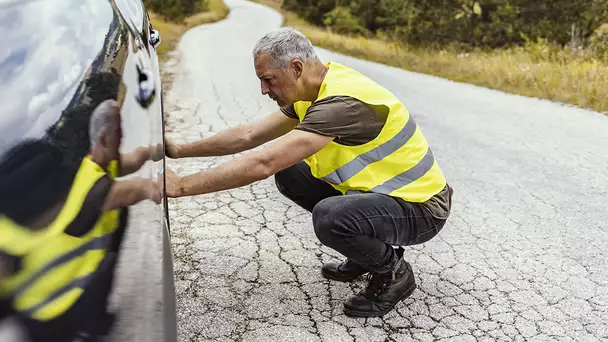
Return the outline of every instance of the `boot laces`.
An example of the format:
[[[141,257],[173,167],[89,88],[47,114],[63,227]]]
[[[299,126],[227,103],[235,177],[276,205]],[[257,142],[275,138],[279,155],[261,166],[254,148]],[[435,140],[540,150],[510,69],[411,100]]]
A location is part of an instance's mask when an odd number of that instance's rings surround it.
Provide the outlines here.
[[[367,275],[368,284],[367,286],[367,290],[377,296],[381,295],[389,284],[395,279],[395,273],[396,272],[392,271],[387,273],[371,273]]]

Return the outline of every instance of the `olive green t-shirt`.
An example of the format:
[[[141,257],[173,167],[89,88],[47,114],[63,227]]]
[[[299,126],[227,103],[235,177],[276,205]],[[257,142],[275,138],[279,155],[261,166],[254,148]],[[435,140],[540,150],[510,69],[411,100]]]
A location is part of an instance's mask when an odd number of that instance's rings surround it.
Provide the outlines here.
[[[374,139],[381,131],[386,121],[389,111],[387,106],[372,106],[348,96],[332,96],[314,102],[308,109],[304,118],[295,129],[311,132],[335,138],[334,142],[349,146],[354,146],[364,144]],[[444,189],[423,204],[435,218],[446,219],[451,207],[452,188],[448,184]],[[292,104],[291,106],[281,108],[282,112],[290,118],[299,119]]]

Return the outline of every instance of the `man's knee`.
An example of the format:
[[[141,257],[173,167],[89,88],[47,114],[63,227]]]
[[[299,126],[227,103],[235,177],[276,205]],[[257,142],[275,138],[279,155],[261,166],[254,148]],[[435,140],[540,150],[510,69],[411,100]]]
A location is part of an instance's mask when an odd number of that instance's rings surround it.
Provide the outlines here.
[[[317,237],[322,244],[327,245],[327,241],[328,242],[332,240],[332,222],[331,211],[326,203],[327,201],[323,200],[318,203],[314,208],[312,212],[312,218],[314,230]]]
[[[340,202],[338,197],[330,197],[319,202],[314,208],[312,212],[312,219],[315,233],[320,242],[326,245],[330,246],[334,243],[347,237],[348,233],[343,224],[343,211],[340,206],[336,205]]]

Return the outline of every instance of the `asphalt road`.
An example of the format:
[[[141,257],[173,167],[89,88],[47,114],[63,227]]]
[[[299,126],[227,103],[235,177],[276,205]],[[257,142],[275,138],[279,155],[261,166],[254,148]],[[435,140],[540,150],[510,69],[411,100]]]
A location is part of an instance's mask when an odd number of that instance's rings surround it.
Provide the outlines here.
[[[320,274],[321,264],[341,257],[317,242],[309,215],[278,194],[272,178],[240,189],[170,201],[174,252],[180,341],[397,341],[450,339],[460,341],[552,341],[599,341],[608,339],[608,153],[608,116],[546,101],[521,97],[357,60],[319,49],[321,59],[341,62],[369,76],[398,95],[420,125],[455,193],[452,217],[440,235],[426,244],[407,248],[406,258],[413,265],[419,289],[382,319],[353,319],[343,315],[341,302],[364,285],[362,280],[350,285],[326,281]],[[169,113],[168,136],[179,141],[192,141],[276,110],[276,104],[261,95],[251,56],[253,45],[266,31],[281,25],[281,18],[275,11],[243,0],[225,0],[233,10],[225,21],[192,29],[183,38],[178,48],[182,58],[167,65],[176,79],[165,100]],[[195,173],[233,157],[169,160],[168,165],[180,174]]]

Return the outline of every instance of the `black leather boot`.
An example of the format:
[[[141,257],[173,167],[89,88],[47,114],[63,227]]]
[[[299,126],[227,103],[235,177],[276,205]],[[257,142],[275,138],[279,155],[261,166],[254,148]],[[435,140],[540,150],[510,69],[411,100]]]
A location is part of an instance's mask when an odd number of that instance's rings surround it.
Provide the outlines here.
[[[327,279],[339,281],[348,282],[352,281],[368,272],[368,271],[353,261],[348,258],[345,262],[339,263],[327,263],[322,267],[321,272],[323,276]]]
[[[369,272],[358,264],[352,260],[348,259],[341,263],[327,263],[323,265],[321,272],[326,279],[346,282],[350,282],[363,275]],[[404,251],[403,247],[399,247],[394,250],[398,258],[402,258]]]
[[[400,301],[410,296],[416,288],[415,279],[410,264],[400,257],[391,272],[383,273],[370,273],[367,288],[345,302],[343,311],[346,315],[360,317],[373,317],[382,316],[387,313]]]

